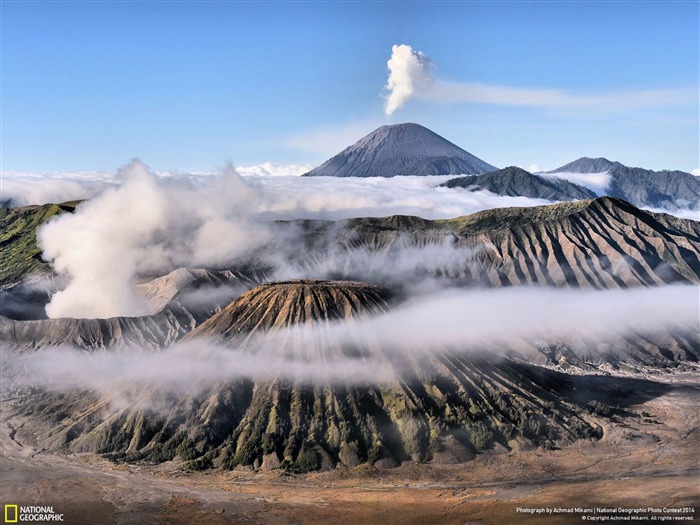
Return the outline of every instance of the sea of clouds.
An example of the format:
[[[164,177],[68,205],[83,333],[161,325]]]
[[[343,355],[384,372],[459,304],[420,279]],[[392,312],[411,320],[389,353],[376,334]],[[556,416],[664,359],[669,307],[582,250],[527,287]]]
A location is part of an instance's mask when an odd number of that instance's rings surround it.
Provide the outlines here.
[[[217,175],[195,174],[156,174],[136,159],[111,176],[91,174],[82,178],[47,176],[41,185],[38,177],[28,178],[32,191],[21,194],[41,199],[37,202],[61,202],[66,199],[87,198],[72,214],[65,214],[51,221],[39,230],[38,239],[45,258],[51,261],[55,269],[69,278],[68,286],[54,295],[47,309],[48,317],[110,317],[120,315],[144,315],[149,312],[145,301],[135,293],[132,286],[135,276],[182,267],[221,266],[234,261],[271,242],[269,223],[274,220],[310,219],[334,220],[368,216],[415,215],[430,219],[455,217],[494,207],[541,205],[548,201],[516,197],[504,197],[485,192],[472,192],[439,187],[448,177],[348,178],[242,175],[230,166]],[[11,179],[19,190],[20,176]],[[265,170],[280,173],[283,169]]]
[[[133,285],[137,276],[164,273],[178,267],[225,267],[274,242],[284,251],[297,240],[292,234],[284,243],[274,238],[269,225],[274,220],[314,219],[330,220],[398,215],[411,215],[429,219],[453,218],[492,208],[546,205],[548,200],[501,196],[489,192],[440,187],[453,176],[366,178],[300,177],[309,167],[267,164],[236,169],[229,165],[216,174],[167,172],[155,173],[139,160],[134,160],[113,174],[96,173],[47,175],[10,173],[3,177],[3,198],[18,204],[36,204],[84,199],[73,214],[63,214],[40,229],[37,237],[45,259],[51,261],[55,270],[68,278],[68,286],[54,294],[46,310],[49,317],[105,317],[146,315],[149,311],[146,301],[135,292]],[[448,246],[430,248],[441,253],[405,254],[408,261],[465,257]],[[588,182],[593,185],[605,184],[604,178]],[[405,260],[398,258],[393,266],[399,268]],[[366,252],[350,255],[367,258]]]

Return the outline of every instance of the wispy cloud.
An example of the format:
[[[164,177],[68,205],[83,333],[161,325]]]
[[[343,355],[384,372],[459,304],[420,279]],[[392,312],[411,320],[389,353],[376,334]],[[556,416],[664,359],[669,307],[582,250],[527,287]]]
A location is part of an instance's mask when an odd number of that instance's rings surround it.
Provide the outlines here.
[[[388,62],[389,77],[386,87],[389,93],[386,101],[385,112],[388,116],[402,107],[411,97],[444,104],[483,104],[520,107],[529,107],[555,109],[580,109],[616,111],[674,106],[693,103],[697,103],[697,90],[688,88],[632,89],[613,91],[597,91],[591,92],[571,91],[555,88],[541,88],[522,86],[512,86],[492,85],[479,82],[457,82],[433,77],[431,72],[434,62],[421,51],[416,51],[409,45],[393,45],[391,58]]]
[[[417,97],[443,103],[475,103],[514,106],[550,108],[590,108],[610,110],[626,110],[681,105],[697,101],[697,90],[680,88],[637,90],[625,90],[613,92],[588,93],[567,91],[559,89],[548,89],[489,85],[481,83],[463,83],[440,80],[433,83],[430,89],[419,91]]]
[[[591,190],[600,196],[605,195],[613,177],[606,171],[598,173],[573,173],[567,172],[545,173],[539,172],[538,174],[543,177],[557,179],[563,179],[585,187]]]

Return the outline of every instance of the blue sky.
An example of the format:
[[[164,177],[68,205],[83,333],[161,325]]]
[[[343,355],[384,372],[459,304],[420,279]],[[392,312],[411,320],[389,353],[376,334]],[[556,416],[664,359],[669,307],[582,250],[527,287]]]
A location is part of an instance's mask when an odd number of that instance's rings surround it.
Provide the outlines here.
[[[421,123],[496,166],[537,164],[549,170],[581,156],[603,156],[629,165],[690,171],[699,167],[699,127],[700,2],[686,2],[56,2],[4,2],[2,6],[2,169],[21,171],[112,171],[137,156],[157,170],[212,171],[229,160],[238,165],[272,162],[317,164],[382,124],[409,121]],[[490,103],[441,97],[439,91],[409,100],[389,118],[383,110],[388,61],[394,44],[407,44],[431,58],[433,80],[461,93],[462,87],[477,84],[491,88],[517,88],[514,93],[555,92],[568,99],[608,100],[601,104],[518,104],[503,99]]]

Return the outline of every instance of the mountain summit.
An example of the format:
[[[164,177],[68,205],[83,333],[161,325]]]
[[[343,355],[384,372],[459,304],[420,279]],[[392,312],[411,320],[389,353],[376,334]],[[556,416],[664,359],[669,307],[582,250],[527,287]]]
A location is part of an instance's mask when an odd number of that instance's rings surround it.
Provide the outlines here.
[[[319,280],[306,279],[263,284],[243,294],[188,335],[189,338],[204,336],[214,339],[229,339],[237,337],[242,333],[275,331],[296,324],[352,318],[361,319],[388,310],[388,292],[381,287],[361,282]]]
[[[316,168],[308,172],[304,176],[367,177],[391,177],[399,175],[437,175],[460,174],[479,174],[495,171],[497,168],[483,161],[421,125],[413,123],[382,126]]]
[[[610,161],[604,157],[596,158],[582,157],[576,160],[547,173],[561,173],[561,172],[586,174],[591,173],[599,173],[609,171],[615,168],[624,168],[625,166],[616,161]]]

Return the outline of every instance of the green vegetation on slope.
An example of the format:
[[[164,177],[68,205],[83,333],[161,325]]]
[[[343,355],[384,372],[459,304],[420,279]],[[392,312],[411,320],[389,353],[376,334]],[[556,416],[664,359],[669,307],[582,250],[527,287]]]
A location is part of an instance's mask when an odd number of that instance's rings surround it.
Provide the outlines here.
[[[0,208],[0,288],[15,284],[30,274],[47,272],[49,268],[47,264],[40,259],[41,251],[37,244],[36,233],[38,228],[53,217],[64,212],[73,212],[78,202],[67,202],[69,203],[36,205],[17,208]]]
[[[460,235],[474,235],[482,233],[506,230],[528,224],[559,220],[583,210],[592,204],[604,202],[606,198],[601,198],[530,207],[514,207],[489,209],[450,219],[432,220],[423,219],[419,217],[398,215],[378,218],[358,218],[339,222],[346,223],[349,229],[366,232],[373,232],[390,230],[395,231],[416,232],[428,230],[433,230]]]

